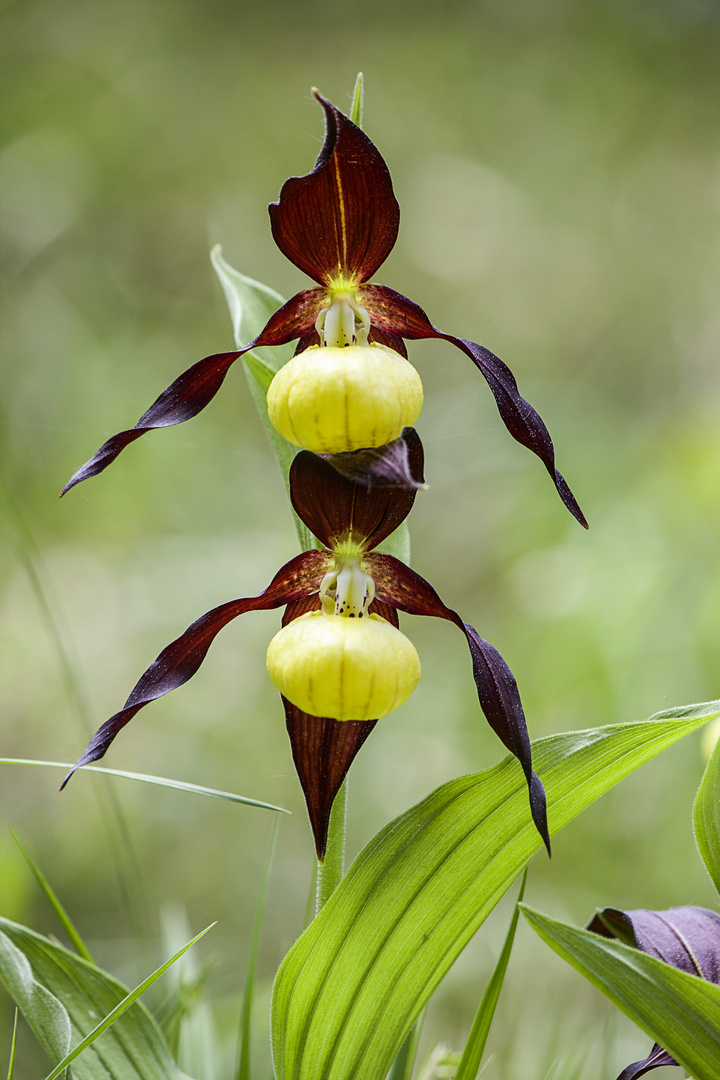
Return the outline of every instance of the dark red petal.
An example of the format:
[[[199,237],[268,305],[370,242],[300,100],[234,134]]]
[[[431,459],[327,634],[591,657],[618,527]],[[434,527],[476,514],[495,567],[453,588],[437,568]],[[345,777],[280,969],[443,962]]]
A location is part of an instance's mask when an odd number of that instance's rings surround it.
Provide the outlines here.
[[[372,326],[368,336],[369,341],[384,345],[401,355],[404,359],[408,359],[408,353],[403,338],[396,334],[393,334]]]
[[[375,487],[390,487],[417,490],[425,486],[423,473],[424,457],[422,444],[414,428],[404,428],[400,437],[381,447],[371,448],[328,456],[326,460],[343,476],[358,484]]]
[[[399,618],[396,609],[389,605],[381,601],[376,597],[371,603],[368,609],[370,614],[377,614],[393,625],[397,629],[399,626]]]
[[[319,334],[316,330],[311,333],[305,335],[298,340],[294,355],[298,355],[303,352],[312,345],[319,346],[321,343]]]
[[[287,624],[303,615],[321,609],[320,593],[316,592],[305,597],[293,601],[287,605],[282,617],[282,627],[286,626]]]
[[[360,484],[340,474],[327,459],[307,451],[300,451],[293,460],[290,470],[290,489],[292,504],[301,520],[326,547],[333,548],[341,541],[349,538],[367,550],[376,546],[403,522],[411,510],[416,494],[416,487],[405,488]],[[421,477],[423,460],[422,444],[413,429],[405,429],[401,438],[407,443],[410,474],[416,478]]]
[[[237,599],[216,607],[197,620],[177,639],[165,648],[137,683],[121,711],[115,714],[100,727],[83,754],[64,779],[61,790],[78,768],[102,757],[118,733],[144,706],[186,683],[199,669],[217,633],[232,620],[248,611],[269,609],[287,604],[317,590],[329,566],[330,556],[325,552],[309,551],[296,556],[276,574],[268,588],[257,597]]]
[[[107,440],[100,448],[71,478],[61,492],[61,496],[82,481],[99,474],[113,462],[125,447],[150,430],[176,425],[192,418],[202,411],[219,390],[231,365],[246,352],[255,347],[285,344],[306,333],[312,328],[324,300],[321,290],[307,290],[298,294],[274,313],[261,333],[246,347],[238,351],[212,355],[196,363],[175,380],[156,400],[140,419],[134,428],[122,431]]]
[[[269,205],[273,237],[280,250],[298,267],[320,284],[331,285],[341,278],[356,284],[368,280],[384,261],[394,245],[399,227],[399,210],[388,169],[378,150],[365,134],[331,103],[314,91],[325,112],[326,130],[324,143],[313,170],[306,176],[289,178],[282,187],[278,202]]]
[[[530,742],[517,684],[507,664],[493,646],[478,635],[476,630],[453,610],[446,607],[429,583],[393,556],[375,553],[365,557],[366,569],[373,579],[378,599],[400,610],[417,615],[429,615],[450,620],[464,632],[471,654],[475,681],[480,704],[490,725],[509,751],[518,758],[526,777],[533,821],[550,854],[550,848],[545,791],[539,778],[532,769]]]
[[[610,939],[616,938],[689,974],[698,976],[720,986],[720,915],[710,910],[692,906],[684,906],[662,911],[639,909],[627,911],[607,907],[596,914],[587,926],[589,930]],[[675,1059],[656,1043],[646,1059],[629,1065],[619,1076],[617,1080],[633,1080],[658,1067],[678,1064]]]
[[[433,327],[424,311],[412,301],[391,289],[378,285],[366,285],[360,291],[360,301],[367,309],[374,326],[407,339],[422,339],[433,338],[449,341],[467,354],[484,376],[494,396],[502,420],[512,436],[538,456],[548,471],[564,504],[580,524],[587,528],[587,522],[567,483],[556,468],[553,443],[546,426],[536,411],[519,393],[515,378],[505,363],[481,345],[440,331]]]
[[[315,841],[317,855],[320,860],[324,858],[332,803],[355,757],[377,722],[376,720],[364,721],[340,721],[312,716],[303,712],[283,697],[287,726],[294,762],[304,794]]]
[[[253,347],[281,345],[314,332],[316,320],[321,310],[327,303],[325,291],[321,289],[309,289],[299,292],[273,313],[260,335],[246,347],[245,351]]]

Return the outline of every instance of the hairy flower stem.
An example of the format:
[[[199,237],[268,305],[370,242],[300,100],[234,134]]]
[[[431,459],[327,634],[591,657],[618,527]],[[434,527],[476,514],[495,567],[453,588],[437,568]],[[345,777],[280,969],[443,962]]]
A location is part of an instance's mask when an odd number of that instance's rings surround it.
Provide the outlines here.
[[[339,884],[344,874],[345,841],[347,813],[347,778],[336,795],[332,808],[329,825],[326,852],[323,861],[318,860],[317,872],[316,915],[320,912]]]

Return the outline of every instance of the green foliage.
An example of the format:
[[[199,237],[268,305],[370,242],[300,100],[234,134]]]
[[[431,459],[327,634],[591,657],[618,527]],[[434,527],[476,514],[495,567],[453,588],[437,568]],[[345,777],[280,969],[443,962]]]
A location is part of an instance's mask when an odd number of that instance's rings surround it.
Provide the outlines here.
[[[90,963],[94,962],[91,955],[64,906],[37,864],[20,840],[15,831],[11,829],[12,834],[19,848],[60,922],[78,954]]]
[[[523,876],[517,900],[504,945],[486,989],[473,1022],[454,1080],[476,1080],[485,1046],[506,973],[513,945],[519,917],[520,905],[524,895],[527,873],[527,869]]]
[[[222,257],[221,249],[218,244],[211,252],[211,261],[222,286],[231,316],[236,344],[240,348],[257,336],[269,318],[284,302],[283,298],[272,289],[242,274],[229,265]],[[267,407],[267,391],[276,373],[294,354],[294,342],[283,346],[262,347],[245,354],[242,361],[251,393],[289,494],[288,476],[290,465],[297,451],[295,447],[276,431],[269,419]],[[310,533],[293,511],[294,522],[302,550],[308,550],[316,545]]]
[[[694,805],[694,823],[696,842],[708,872],[716,888],[720,893],[720,740],[717,740],[698,790]]]
[[[395,1060],[388,1076],[388,1080],[411,1080],[414,1072],[414,1068],[422,1026],[423,1014],[421,1014],[406,1038]]]
[[[203,934],[196,937],[131,992],[106,972],[45,937],[6,919],[0,918],[0,977],[55,1065],[47,1080],[54,1080],[70,1062],[78,1059],[72,1070],[76,1080],[182,1080],[161,1032],[150,1014],[137,998]],[[101,1034],[103,1040],[97,1045],[91,1045]]]
[[[141,665],[161,631],[124,599],[142,565],[148,596],[164,596],[169,577],[195,596],[218,584],[227,548],[246,561],[264,511],[268,552],[285,542],[286,522],[264,495],[273,474],[238,482],[232,468],[240,452],[257,465],[264,450],[245,392],[130,458],[123,473],[72,504],[53,499],[54,490],[113,424],[132,421],[178,367],[226,344],[201,250],[209,232],[288,295],[301,285],[291,267],[280,269],[261,210],[291,168],[309,168],[320,137],[307,88],[316,79],[342,106],[349,56],[372,42],[362,62],[374,88],[367,120],[388,154],[403,202],[403,231],[387,283],[415,294],[442,327],[455,319],[517,366],[521,387],[536,404],[546,401],[560,464],[593,510],[592,534],[572,536],[521,450],[503,438],[474,372],[434,351],[422,374],[441,394],[424,419],[433,454],[433,505],[417,550],[422,568],[442,559],[444,593],[506,643],[535,734],[649,713],[662,702],[714,695],[718,668],[718,514],[716,156],[718,8],[712,4],[458,5],[451,20],[436,5],[422,4],[415,18],[383,4],[357,10],[340,8],[313,20],[300,6],[136,2],[106,11],[88,0],[39,8],[25,0],[8,8],[7,141],[3,161],[9,235],[4,354],[8,362],[3,456],[7,481],[33,528],[87,674],[96,661],[111,684],[114,668],[96,657],[96,647],[134,643]],[[678,876],[700,894],[709,884],[682,847],[680,813],[697,763],[690,747],[608,799],[602,830],[586,815],[540,874],[545,895],[563,893],[563,905],[629,884],[632,902],[668,902]],[[485,750],[438,633],[414,711],[376,735],[353,784],[352,845],[447,777],[467,771]],[[215,820],[213,803],[200,803],[190,829],[142,787],[125,784],[122,795],[142,874],[161,895],[189,895],[198,877],[222,917],[247,926],[256,892],[237,888],[237,867],[262,861],[254,815]],[[4,785],[3,818],[14,821],[81,919],[88,895],[103,895],[105,923],[93,914],[97,935],[120,932],[124,914],[108,885],[107,845],[87,780],[81,797],[59,800],[41,773],[15,784],[17,769]],[[2,615],[6,753],[63,758],[70,723],[59,670],[10,558]],[[285,770],[284,732],[253,683],[241,709],[251,740],[235,730],[239,708],[221,677],[207,692],[207,729],[192,735],[193,710],[178,706],[173,772],[192,776],[200,744],[207,775],[233,789],[228,750],[235,737],[240,774],[273,777]],[[528,986],[517,987],[527,1026],[509,1054],[543,1046],[548,1004]],[[2,865],[4,901],[22,923],[32,904],[6,847]],[[307,879],[288,873],[276,899],[278,923],[295,924]],[[401,754],[402,739],[413,740],[414,757],[388,782],[385,758]],[[227,475],[208,483],[207,447],[229,465]],[[83,875],[68,860],[68,842],[87,853]],[[587,1046],[596,1017],[579,1020],[578,1043]],[[292,851],[303,849],[305,825],[295,814]],[[0,1047],[8,1044],[13,1015],[0,1019]],[[506,1075],[527,1076],[530,1070],[505,1062]],[[635,804],[645,808],[640,820],[625,828]],[[184,857],[171,858],[181,828]],[[237,422],[250,429],[239,452]]]
[[[364,77],[362,72],[358,72],[353,90],[351,106],[347,115],[358,127],[362,128],[364,93]]]
[[[7,1080],[13,1080],[14,1072],[16,1046],[17,1044],[17,1034],[18,1012],[16,1008],[14,1016],[12,1036],[9,1061],[8,1067]]]
[[[275,818],[270,840],[267,860],[253,925],[244,988],[238,1045],[238,1057],[236,1080],[251,1080],[251,1029],[252,1013],[257,977],[257,965],[261,933],[266,910],[269,881],[277,842],[279,819]]]
[[[697,1080],[716,1080],[720,1073],[720,987],[700,978],[678,970],[672,966],[629,946],[554,920],[523,905],[523,914],[544,941],[578,970],[669,1052]]]
[[[82,772],[96,772],[109,775],[143,782],[173,789],[220,799],[251,806],[272,810],[282,814],[291,812],[278,806],[228,792],[165,777],[162,777],[122,770],[116,770],[93,765],[83,767]],[[71,767],[70,763],[65,763],[37,760],[10,758],[0,758],[0,764],[14,764],[59,767],[66,770]]]
[[[515,759],[510,757],[488,770],[448,782],[383,829],[360,854],[321,913],[292,948],[278,971],[273,998],[273,1051],[278,1080],[374,1080],[386,1074],[422,1007],[485,918],[541,845],[528,813],[525,780]],[[720,713],[720,702],[668,710],[646,721],[548,737],[534,743],[534,763],[548,794],[550,830],[553,834],[640,765]]]

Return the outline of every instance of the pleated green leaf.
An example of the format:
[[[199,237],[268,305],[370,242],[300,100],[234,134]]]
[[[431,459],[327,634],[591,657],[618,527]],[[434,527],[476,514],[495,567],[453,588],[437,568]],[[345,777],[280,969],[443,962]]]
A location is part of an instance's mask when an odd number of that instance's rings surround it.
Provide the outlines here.
[[[694,826],[696,841],[707,870],[718,892],[720,893],[720,739],[715,745],[697,793],[694,806]]]
[[[635,948],[565,924],[522,906],[523,913],[530,924],[547,944],[580,972],[676,1059],[695,1080],[716,1080],[720,1075],[720,987],[697,976],[688,974]]]
[[[0,979],[24,1015],[53,1063],[59,1062],[127,997],[129,991],[122,984],[100,969],[51,940],[6,919],[0,917]],[[182,1080],[182,1075],[173,1061],[163,1035],[151,1015],[141,1002],[136,1001],[108,1030],[72,1063],[73,1080]]]
[[[515,758],[509,757],[490,769],[449,782],[384,828],[363,850],[328,903],[285,958],[275,981],[272,1012],[273,1051],[277,1080],[383,1080],[423,1005],[486,917],[541,845],[529,815],[525,779]],[[548,794],[550,832],[555,833],[632,771],[720,713],[720,702],[671,709],[644,722],[611,726],[541,739],[533,744],[533,762]]]

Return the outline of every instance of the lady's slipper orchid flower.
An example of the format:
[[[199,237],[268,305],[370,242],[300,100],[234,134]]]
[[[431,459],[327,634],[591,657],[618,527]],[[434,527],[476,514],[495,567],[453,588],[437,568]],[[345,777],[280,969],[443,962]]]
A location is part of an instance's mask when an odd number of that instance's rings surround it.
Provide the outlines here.
[[[710,910],[698,907],[686,906],[662,911],[642,909],[626,911],[610,908],[598,912],[588,925],[588,929],[610,939],[615,938],[687,973],[720,985],[720,915]],[[627,1066],[617,1080],[634,1080],[659,1067],[678,1065],[677,1061],[656,1043],[647,1058]]]
[[[448,341],[464,351],[483,374],[494,396],[501,418],[513,437],[541,458],[567,508],[585,528],[586,520],[562,475],[556,470],[553,442],[541,418],[520,395],[510,368],[483,346],[436,329],[419,306],[391,288],[369,282],[394,247],[399,225],[399,211],[387,165],[370,139],[331,103],[313,91],[325,111],[326,131],[323,147],[311,173],[285,181],[278,201],[269,207],[273,237],[281,251],[319,286],[301,291],[274,313],[260,334],[244,348],[207,357],[186,370],[152,405],[133,428],[115,434],[75,473],[62,492],[105,469],[127,445],[151,429],[179,424],[198,414],[214,397],[232,364],[250,349],[298,341],[297,354],[279,373],[269,393],[270,416],[280,431],[291,441],[317,452],[335,453],[384,444],[397,437],[404,426],[414,424],[423,402],[420,379],[406,360],[405,340],[433,338]],[[377,424],[379,399],[384,400],[382,422]]]
[[[293,755],[304,792],[319,857],[324,854],[331,805],[349,767],[380,715],[391,710],[411,693],[420,672],[414,648],[397,629],[398,611],[447,619],[459,627],[468,642],[480,704],[492,728],[521,764],[528,783],[532,819],[549,850],[545,791],[531,764],[531,747],[515,678],[499,653],[453,610],[445,606],[430,584],[395,557],[373,550],[403,522],[413,505],[416,488],[422,486],[423,450],[415,430],[407,429],[397,444],[376,455],[373,470],[381,482],[370,485],[352,480],[354,454],[344,461],[345,476],[327,460],[303,450],[294,458],[290,473],[291,500],[299,517],[324,546],[291,558],[260,596],[230,601],[206,613],[161,653],[137,683],[122,709],[102,725],[72,771],[103,756],[119,731],[147,704],[187,682],[199,669],[215,636],[228,623],[245,612],[285,606],[284,627],[271,644],[268,657],[271,675],[282,691]],[[384,461],[391,481],[397,460],[404,461],[415,485],[393,486],[382,480]],[[356,455],[367,478],[368,451]]]

